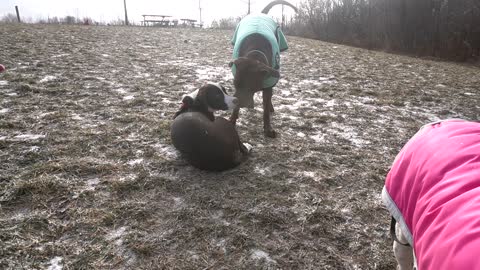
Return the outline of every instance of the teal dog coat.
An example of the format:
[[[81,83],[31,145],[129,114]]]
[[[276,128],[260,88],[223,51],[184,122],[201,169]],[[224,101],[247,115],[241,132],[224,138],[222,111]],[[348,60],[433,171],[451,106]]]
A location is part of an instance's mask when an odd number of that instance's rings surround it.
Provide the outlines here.
[[[239,57],[240,48],[244,39],[253,34],[259,34],[266,38],[270,42],[272,50],[272,57],[271,55],[272,63],[272,68],[278,70],[280,69],[280,53],[288,49],[286,38],[278,25],[271,17],[265,14],[256,14],[254,15],[248,15],[242,19],[237,26],[231,42],[234,47],[233,54],[233,59],[238,59]],[[269,88],[275,86],[279,79],[275,77],[269,77],[263,80],[263,88]],[[232,65],[232,72],[235,76],[236,70],[235,65]]]

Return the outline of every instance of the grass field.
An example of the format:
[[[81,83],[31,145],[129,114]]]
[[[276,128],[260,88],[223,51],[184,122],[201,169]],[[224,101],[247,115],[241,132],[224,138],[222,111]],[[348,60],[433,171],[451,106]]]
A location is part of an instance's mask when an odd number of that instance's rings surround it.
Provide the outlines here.
[[[253,145],[253,155],[236,169],[220,173],[209,173],[193,168],[178,156],[170,141],[169,128],[182,95],[192,91],[208,80],[223,83],[232,92],[232,76],[227,65],[231,58],[230,31],[126,27],[62,26],[0,24],[0,61],[7,69],[0,78],[0,269],[7,269],[158,269],[394,269],[395,264],[388,234],[389,217],[380,200],[380,194],[389,166],[404,143],[425,123],[445,118],[480,119],[480,69],[460,64],[418,59],[288,36],[290,49],[282,55],[282,78],[274,90],[273,126],[280,135],[274,139],[264,138],[262,125],[261,95],[256,96],[256,109],[241,111],[238,128],[242,140]]]

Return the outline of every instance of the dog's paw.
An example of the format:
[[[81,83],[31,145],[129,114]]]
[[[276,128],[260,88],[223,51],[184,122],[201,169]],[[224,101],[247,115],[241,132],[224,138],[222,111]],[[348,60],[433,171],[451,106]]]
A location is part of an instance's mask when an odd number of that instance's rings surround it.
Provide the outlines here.
[[[253,146],[248,143],[243,143],[243,144],[247,151],[247,153],[250,153],[253,148]]]
[[[272,138],[276,138],[277,134],[275,131],[276,130],[270,129],[265,129],[264,132],[265,136]]]

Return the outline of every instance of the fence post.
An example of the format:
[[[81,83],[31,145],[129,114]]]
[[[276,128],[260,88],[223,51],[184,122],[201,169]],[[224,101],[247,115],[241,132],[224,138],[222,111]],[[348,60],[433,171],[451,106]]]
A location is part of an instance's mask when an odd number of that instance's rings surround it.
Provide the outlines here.
[[[16,11],[17,19],[19,23],[21,22],[20,17],[18,6],[15,6]]]

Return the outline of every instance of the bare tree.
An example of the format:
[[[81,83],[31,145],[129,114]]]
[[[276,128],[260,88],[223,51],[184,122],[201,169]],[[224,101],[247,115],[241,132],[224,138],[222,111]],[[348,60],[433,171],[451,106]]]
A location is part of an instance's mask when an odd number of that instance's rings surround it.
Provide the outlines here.
[[[292,22],[286,28],[286,33],[308,36],[328,41],[342,43],[371,48],[376,48],[413,53],[422,56],[434,56],[460,60],[480,57],[480,2],[475,0],[334,0],[306,0],[300,7],[298,14]]]
[[[15,14],[9,13],[5,15],[0,19],[1,22],[8,23],[13,23],[17,22],[17,16]]]

